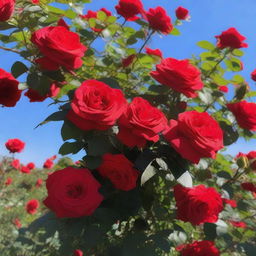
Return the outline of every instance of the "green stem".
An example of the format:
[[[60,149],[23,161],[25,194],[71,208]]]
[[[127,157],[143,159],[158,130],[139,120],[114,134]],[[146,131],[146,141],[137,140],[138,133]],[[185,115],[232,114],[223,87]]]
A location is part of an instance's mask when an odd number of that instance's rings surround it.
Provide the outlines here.
[[[222,57],[223,58],[220,58],[212,69],[207,75],[206,73],[206,77],[204,78],[206,78],[212,75],[216,70],[218,66],[227,56],[230,52],[231,51],[226,51]]]
[[[133,68],[139,59],[138,56],[142,51],[150,39],[152,35],[153,35],[155,31],[153,29],[149,34],[148,36],[141,47],[136,55],[136,59],[133,63],[131,69],[133,69]]]
[[[239,167],[236,171],[235,175],[230,179],[224,183],[221,187],[222,188],[226,185],[230,183],[232,183],[239,179],[245,172],[245,170],[243,170],[240,174],[239,172],[240,168]]]

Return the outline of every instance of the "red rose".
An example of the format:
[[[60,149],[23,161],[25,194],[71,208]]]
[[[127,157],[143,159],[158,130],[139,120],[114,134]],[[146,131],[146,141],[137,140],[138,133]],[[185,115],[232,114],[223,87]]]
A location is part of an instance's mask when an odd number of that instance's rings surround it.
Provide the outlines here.
[[[251,78],[252,80],[256,81],[256,68],[251,74]]]
[[[73,256],[83,256],[83,252],[82,251],[77,249],[77,250],[74,251]]]
[[[1,0],[0,3],[0,21],[3,22],[8,20],[12,15],[14,10],[15,4],[15,0]]]
[[[43,180],[42,179],[38,179],[36,183],[36,187],[40,187],[43,183]]]
[[[22,227],[22,225],[19,219],[17,218],[13,220],[13,223],[18,229]]]
[[[60,88],[54,83],[50,86],[49,91],[46,95],[42,95],[37,91],[31,88],[28,89],[24,95],[28,97],[30,102],[40,102],[44,101],[47,97],[56,97],[60,91]]]
[[[71,167],[56,171],[47,177],[46,184],[48,193],[48,197],[44,200],[44,204],[49,208],[56,213],[57,217],[61,218],[68,217],[80,217],[85,216],[92,215],[96,208],[99,206],[103,199],[103,196],[97,191],[101,186],[88,169],[78,169]]]
[[[9,139],[5,144],[6,148],[8,149],[10,153],[16,153],[16,152],[20,153],[24,148],[25,147],[25,143],[20,140],[15,138],[16,139]]]
[[[11,166],[16,169],[19,169],[20,167],[20,161],[18,159],[14,159],[11,163]]]
[[[219,88],[219,91],[226,93],[228,92],[228,87],[226,86],[219,86],[218,90]]]
[[[26,167],[31,170],[33,170],[35,168],[35,164],[32,162],[31,162],[27,164]]]
[[[62,26],[69,30],[70,29],[68,24],[67,24],[63,18],[60,18],[57,23],[58,26]]]
[[[31,214],[32,215],[36,213],[38,208],[39,208],[39,201],[35,199],[33,199],[29,201],[26,203],[26,209],[27,213]]]
[[[252,192],[255,192],[256,194],[256,187],[253,183],[249,182],[245,182],[241,184],[241,186],[244,190]]]
[[[193,163],[198,163],[200,159],[205,157],[209,157],[215,159],[217,151],[223,148],[223,133],[217,121],[212,118],[207,112],[200,113],[196,111],[188,111],[180,114],[179,113],[178,120],[171,120],[169,129],[167,129],[164,133],[165,138],[178,153],[184,158],[189,160]]]
[[[84,45],[80,43],[80,39],[79,35],[75,33],[70,31],[66,28],[62,26],[58,26],[54,27],[53,26],[50,26],[39,29],[32,34],[31,40],[39,49],[43,57],[36,61],[41,65],[42,69],[51,70],[57,70],[60,66],[64,67],[68,70],[76,69],[81,67],[83,63],[81,57],[83,57],[85,52],[87,49]]]
[[[186,110],[187,106],[187,102],[181,101],[179,102],[178,102],[176,106],[180,112],[184,112]]]
[[[244,43],[243,41],[247,39],[239,33],[236,29],[232,27],[225,31],[221,33],[222,34],[214,37],[217,38],[217,47],[221,49],[223,49],[229,47],[233,49],[241,48],[244,47],[248,47],[248,44]]]
[[[50,169],[54,166],[54,164],[52,160],[50,159],[48,159],[44,162],[43,167],[43,168]]]
[[[243,101],[234,103],[227,104],[227,108],[232,112],[235,117],[237,122],[240,127],[251,131],[256,131],[256,103],[250,103],[244,100]]]
[[[138,15],[137,17],[136,15],[144,12],[143,5],[141,1],[142,0],[119,0],[119,1],[118,5],[115,6],[117,13],[122,16],[127,20],[129,21],[133,21],[139,19]]]
[[[228,221],[235,227],[244,228],[248,227],[247,226],[245,222],[239,221],[230,221],[232,220]]]
[[[74,92],[74,97],[71,104],[72,110],[68,113],[67,118],[72,122],[78,127],[83,130],[106,130],[115,124],[116,121],[124,111],[127,105],[126,100],[121,90],[117,89],[113,89],[106,84],[102,82],[95,80],[88,80],[83,82],[79,88]]]
[[[218,215],[223,209],[223,205],[222,201],[221,196],[214,188],[207,188],[203,185],[199,185],[192,188],[183,187],[179,184],[174,187],[174,196],[176,201],[177,211],[177,219],[181,220],[185,222],[189,222],[195,225],[199,225],[206,222],[211,223],[215,223],[218,219]]]
[[[205,240],[203,241],[196,241],[191,244],[188,244],[184,245],[180,251],[181,252],[181,256],[220,256],[220,253],[218,249],[217,249],[212,241]]]
[[[160,83],[169,87],[178,92],[182,93],[186,96],[192,98],[197,96],[196,90],[201,90],[204,85],[201,79],[201,74],[200,70],[196,67],[189,63],[189,60],[179,60],[172,58],[168,58],[162,60],[160,64],[156,65],[156,71],[151,71],[150,74],[152,77]]]
[[[235,200],[231,200],[224,198],[222,198],[223,205],[224,204],[228,204],[232,207],[234,208],[237,207],[237,202]]]
[[[12,178],[8,177],[5,182],[6,187],[7,186],[11,184],[12,182]]]
[[[137,146],[141,148],[145,146],[146,142],[149,141],[157,142],[159,139],[159,133],[163,131],[167,126],[167,120],[165,116],[158,108],[154,107],[146,100],[140,97],[135,97],[118,121],[119,129],[119,133],[116,135],[121,142],[129,147],[133,147]]]
[[[113,155],[111,154],[105,154],[103,157],[103,161],[101,165],[97,169],[101,175],[102,176],[109,179],[117,189],[128,191],[135,188],[136,187],[136,183],[139,173],[133,166],[133,163],[128,160],[124,155],[120,154]]]
[[[163,58],[162,53],[160,49],[153,49],[146,47],[145,50],[146,48],[146,53],[150,55],[153,55],[161,58],[162,59]]]
[[[38,0],[32,0],[31,2],[34,4],[39,4],[41,2]]]
[[[129,66],[133,63],[133,59],[134,60],[136,56],[137,55],[133,54],[131,55],[126,58],[122,60],[122,66],[125,68]]]
[[[31,169],[27,168],[29,167],[23,166],[22,166],[20,170],[20,172],[28,174],[31,172]]]
[[[89,10],[88,11],[86,15],[80,15],[81,18],[87,20],[91,19],[92,18],[98,19],[97,18],[97,12]],[[98,11],[101,11],[105,13],[107,17],[112,16],[112,13],[108,10],[104,8],[102,8]],[[94,31],[96,32],[100,32],[105,28],[99,28],[93,27],[95,28],[90,28]]]
[[[146,12],[146,17],[149,23],[149,25],[153,30],[158,31],[164,34],[168,34],[172,31],[173,27],[173,26],[171,23],[171,19],[163,8],[158,6],[158,7],[154,8],[156,9],[150,8],[148,12]]]
[[[255,159],[256,157],[256,151],[250,151],[250,152],[246,154],[247,158],[251,160],[251,159]]]
[[[250,168],[255,171],[256,171],[256,160],[254,161],[250,164]]]
[[[9,73],[2,69],[0,69],[0,104],[7,107],[14,107],[20,98],[21,97],[21,93],[22,91],[18,89],[19,82]]]
[[[241,157],[247,157],[247,155],[241,152],[239,152],[235,157],[235,159],[237,159]]]
[[[183,20],[187,20],[189,17],[189,13],[188,9],[185,8],[181,6],[179,6],[176,10],[175,12],[176,14],[177,19]]]
[[[44,96],[40,94],[40,93],[35,90],[31,88],[29,88],[25,93],[24,95],[28,97],[30,102],[40,102],[44,101],[47,97],[46,95]]]

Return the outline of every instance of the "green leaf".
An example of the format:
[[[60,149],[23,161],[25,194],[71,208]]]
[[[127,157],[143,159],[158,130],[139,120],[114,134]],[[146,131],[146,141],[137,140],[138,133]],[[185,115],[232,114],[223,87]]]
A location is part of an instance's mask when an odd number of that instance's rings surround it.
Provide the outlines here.
[[[217,228],[216,224],[212,223],[204,223],[203,229],[204,231],[205,236],[205,240],[214,240],[217,236],[216,228]]]
[[[52,80],[61,82],[65,81],[65,77],[63,73],[59,70],[57,71],[44,71],[43,74],[44,75],[52,79]]]
[[[206,71],[210,71],[211,70],[215,67],[216,63],[217,62],[211,61],[206,61],[202,63],[201,68]]]
[[[26,65],[19,61],[16,62],[12,65],[11,70],[12,75],[16,78],[28,71],[28,69]]]
[[[214,50],[215,49],[215,45],[207,41],[204,40],[202,41],[197,42],[197,45],[202,48],[205,49],[210,50]]]
[[[79,33],[83,36],[88,40],[92,40],[94,37],[94,33],[91,31],[89,31],[85,29],[81,29],[80,31],[79,29]]]
[[[77,141],[75,142],[65,142],[60,148],[58,153],[62,155],[73,154],[75,154],[79,152],[84,146],[85,145],[81,142]]]
[[[238,84],[243,83],[244,82],[244,78],[240,75],[237,74],[233,76],[232,81],[233,83]]]
[[[169,90],[171,89],[167,86],[163,85],[157,85],[153,84],[155,85],[150,85],[148,88],[149,91],[154,92],[161,94],[165,93]]]
[[[85,164],[88,169],[93,170],[100,166],[102,162],[102,158],[98,156],[85,156],[86,157],[83,157],[84,162],[85,160]]]
[[[107,17],[106,13],[102,11],[98,11],[97,14],[97,19],[98,19],[103,22],[105,21]]]
[[[72,19],[76,18],[77,15],[73,10],[69,9],[65,11],[64,15],[70,19]]]
[[[220,75],[219,74],[215,74],[213,75],[212,76],[212,77],[215,83],[219,85],[226,85],[230,82],[224,78]]]
[[[146,36],[144,31],[142,30],[137,31],[134,35],[136,38],[144,39],[145,37]]]
[[[174,27],[170,33],[170,35],[172,35],[177,36],[181,34],[179,30],[178,29]]]
[[[247,256],[255,256],[256,249],[256,245],[255,244],[251,244],[247,242],[246,243],[242,243],[237,246],[240,248],[241,252],[242,251],[245,251]],[[241,251],[241,247],[242,249]]]
[[[8,22],[0,22],[0,30],[5,30],[13,28],[15,28],[15,26],[7,23]]]
[[[63,124],[63,125],[61,129],[61,135],[63,140],[65,141],[71,139],[81,139],[83,137],[84,133],[83,131],[78,128],[72,123],[70,121],[66,120]]]
[[[100,78],[99,81],[103,82],[110,86],[111,88],[120,89],[121,89],[121,88],[118,82],[114,78],[108,77],[103,77],[105,78]]]
[[[63,121],[66,117],[68,111],[60,111],[56,112],[47,117],[46,119],[35,127],[36,128],[51,121]]]
[[[201,59],[204,60],[212,61],[217,59],[219,56],[217,53],[213,52],[206,51],[208,52],[204,52],[200,54]]]
[[[138,42],[135,35],[133,35],[129,37],[126,43],[129,45],[130,45],[134,44]]]
[[[154,62],[154,60],[151,56],[147,55],[143,55],[143,56],[139,58],[137,63],[138,63],[142,66],[146,68],[151,68]]]
[[[65,12],[67,11],[57,8],[58,7],[49,6],[49,4],[46,8],[48,9],[48,11],[56,14],[60,14],[65,15]]]
[[[236,58],[233,58],[225,60],[225,62],[228,68],[232,71],[237,72],[241,71],[241,63],[239,59]]]
[[[27,78],[27,82],[28,86],[34,89],[40,93],[38,94],[45,95],[49,92],[50,85],[51,87],[52,82],[47,76],[39,74],[36,72],[28,74]]]
[[[234,49],[232,52],[233,55],[240,57],[244,55],[244,52],[243,51],[238,49]]]
[[[232,178],[230,174],[228,172],[224,171],[219,171],[218,173],[217,171],[217,176],[227,179],[231,179]]]
[[[89,156],[100,156],[106,153],[110,153],[113,152],[113,147],[108,137],[104,134],[100,134],[100,135],[91,136],[86,140],[87,144],[87,150],[86,150]]]
[[[109,16],[108,18],[107,16],[106,23],[115,23],[117,19],[117,17],[113,16]]]
[[[94,18],[90,18],[88,22],[89,22],[89,26],[92,28],[95,28],[96,24],[96,19]]]
[[[226,146],[230,145],[234,143],[238,140],[239,136],[239,133],[235,130],[234,129],[231,125],[229,125],[224,121],[220,121],[219,123],[223,131],[224,135],[223,141],[225,146]]]
[[[247,90],[247,84],[243,84],[237,88],[236,89],[235,94],[235,98],[239,100],[241,100],[245,97]]]

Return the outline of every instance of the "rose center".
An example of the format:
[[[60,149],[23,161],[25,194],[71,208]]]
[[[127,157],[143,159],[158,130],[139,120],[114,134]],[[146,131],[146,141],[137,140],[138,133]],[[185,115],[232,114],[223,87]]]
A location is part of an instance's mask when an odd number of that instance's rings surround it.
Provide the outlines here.
[[[67,188],[67,195],[72,198],[77,198],[81,196],[83,192],[83,189],[81,185],[68,185]]]

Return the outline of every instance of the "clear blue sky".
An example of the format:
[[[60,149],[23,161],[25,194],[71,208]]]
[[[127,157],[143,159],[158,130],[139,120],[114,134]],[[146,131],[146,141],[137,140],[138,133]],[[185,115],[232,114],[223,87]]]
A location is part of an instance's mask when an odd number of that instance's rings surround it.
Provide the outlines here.
[[[156,35],[153,40],[149,45],[152,48],[160,48],[164,53],[164,57],[185,58],[190,58],[192,54],[197,54],[201,52],[200,48],[196,46],[196,42],[202,40],[208,40],[215,43],[214,36],[219,34],[230,27],[235,27],[242,34],[246,37],[249,48],[245,49],[245,56],[241,59],[244,63],[244,69],[241,73],[247,80],[254,91],[256,89],[255,84],[250,78],[251,71],[256,68],[256,34],[255,32],[256,0],[151,0],[142,0],[146,9],[157,6],[163,6],[167,11],[174,21],[175,17],[175,9],[180,5],[189,9],[191,16],[191,22],[186,22],[179,28],[182,34],[181,36],[162,36]],[[51,113],[56,111],[56,106],[46,107],[52,101],[48,100],[41,103],[30,103],[26,97],[22,97],[15,108],[2,108],[0,112],[0,118],[1,122],[0,131],[0,155],[7,155],[8,153],[3,144],[10,138],[19,138],[26,142],[26,147],[23,153],[16,156],[25,163],[32,161],[41,166],[45,159],[52,155],[57,153],[59,148],[63,144],[60,134],[61,123],[50,123],[36,129],[33,128]],[[246,152],[250,150],[256,150],[256,145],[255,140],[248,142],[239,139],[239,142],[229,147],[228,153],[235,154],[240,151]],[[85,12],[90,9],[97,10],[103,6],[113,11],[118,0],[93,0],[93,3],[85,5]],[[11,66],[17,59],[17,55],[0,51],[1,57],[0,68],[10,71]],[[80,153],[72,158],[78,160],[81,155]]]

